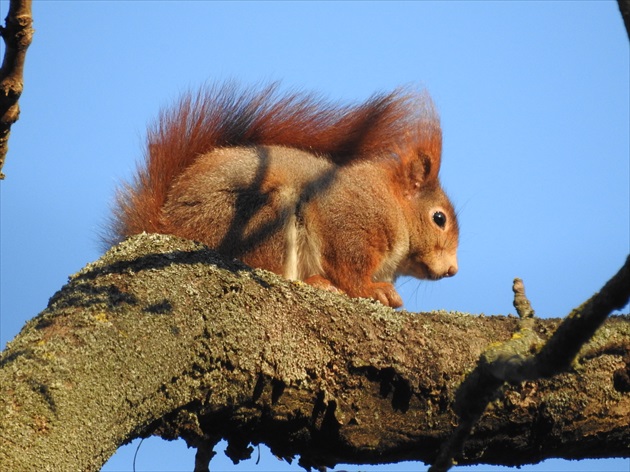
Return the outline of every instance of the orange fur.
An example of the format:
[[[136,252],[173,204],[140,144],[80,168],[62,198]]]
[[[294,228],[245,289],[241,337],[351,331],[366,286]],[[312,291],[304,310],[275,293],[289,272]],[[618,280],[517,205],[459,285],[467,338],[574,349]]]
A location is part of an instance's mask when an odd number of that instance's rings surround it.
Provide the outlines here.
[[[402,303],[390,282],[404,272],[421,278],[438,278],[456,273],[457,222],[451,204],[438,183],[442,140],[438,116],[428,95],[401,90],[374,96],[362,104],[344,105],[328,102],[315,95],[302,93],[280,93],[276,84],[260,89],[241,90],[231,83],[184,96],[172,109],[162,112],[156,125],[148,131],[146,160],[138,169],[135,180],[119,190],[109,241],[113,243],[142,231],[168,233],[200,241],[246,263],[341,290],[352,296],[372,297],[387,305],[398,306]],[[447,216],[448,228],[437,228],[433,215],[438,211]]]

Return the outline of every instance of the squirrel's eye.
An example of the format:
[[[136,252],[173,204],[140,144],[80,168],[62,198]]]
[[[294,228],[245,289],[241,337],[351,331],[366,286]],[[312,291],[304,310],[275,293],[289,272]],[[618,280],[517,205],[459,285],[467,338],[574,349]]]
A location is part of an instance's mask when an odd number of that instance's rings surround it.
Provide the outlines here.
[[[446,224],[446,219],[447,221],[446,215],[442,212],[440,211],[436,211],[433,215],[433,220],[440,228],[444,228]]]

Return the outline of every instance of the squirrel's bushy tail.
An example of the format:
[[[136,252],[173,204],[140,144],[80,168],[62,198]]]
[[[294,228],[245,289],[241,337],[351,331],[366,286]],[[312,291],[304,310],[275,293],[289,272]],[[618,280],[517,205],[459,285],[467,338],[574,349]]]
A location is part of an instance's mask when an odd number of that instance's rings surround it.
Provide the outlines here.
[[[301,149],[326,156],[340,166],[355,160],[394,154],[405,160],[404,154],[416,156],[420,153],[436,155],[438,160],[442,141],[439,120],[428,94],[399,89],[391,93],[375,95],[362,104],[345,105],[324,100],[318,96],[301,92],[281,93],[277,84],[251,89],[244,89],[230,82],[226,84],[205,87],[198,92],[185,94],[174,107],[162,111],[157,121],[148,131],[144,162],[139,165],[133,181],[123,184],[117,194],[114,210],[105,239],[107,244],[114,244],[131,235],[143,232],[161,232],[161,211],[173,181],[199,156],[222,146],[279,145]]]

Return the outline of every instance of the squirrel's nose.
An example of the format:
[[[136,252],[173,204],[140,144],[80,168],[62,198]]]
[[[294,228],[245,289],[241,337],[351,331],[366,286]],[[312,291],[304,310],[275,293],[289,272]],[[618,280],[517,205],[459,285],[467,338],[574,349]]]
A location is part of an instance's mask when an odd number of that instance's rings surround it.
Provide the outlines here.
[[[447,277],[451,277],[455,275],[457,273],[458,269],[459,268],[455,265],[451,265],[453,266],[450,266],[446,274]]]

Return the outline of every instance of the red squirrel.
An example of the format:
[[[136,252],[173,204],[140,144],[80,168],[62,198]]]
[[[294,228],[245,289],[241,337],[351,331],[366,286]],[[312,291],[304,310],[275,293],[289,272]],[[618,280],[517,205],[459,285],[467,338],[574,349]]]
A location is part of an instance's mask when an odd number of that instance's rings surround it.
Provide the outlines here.
[[[186,95],[172,108],[162,112],[156,124],[148,131],[146,156],[133,181],[119,188],[111,231],[111,244],[143,231],[171,234],[200,242],[246,264],[347,295],[376,299],[386,306],[401,307],[402,300],[392,284],[399,274],[434,280],[455,275],[457,269],[458,223],[453,207],[439,182],[442,136],[438,116],[429,95],[402,89],[374,96],[359,105],[344,105],[328,102],[313,94],[280,92],[276,84],[256,89],[242,89],[230,83],[203,88],[199,93]]]

